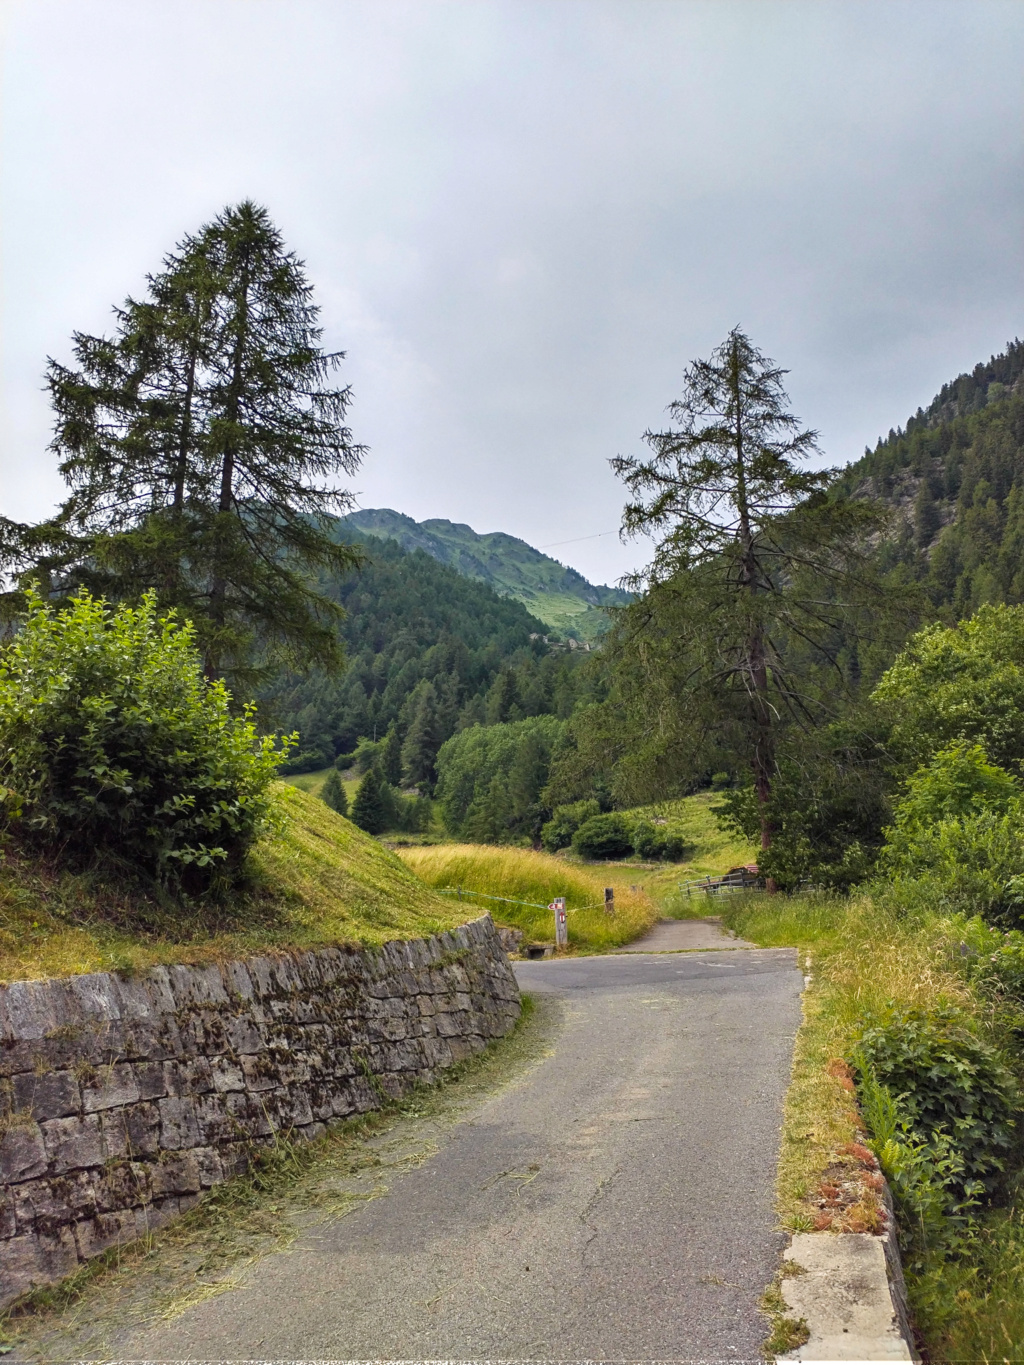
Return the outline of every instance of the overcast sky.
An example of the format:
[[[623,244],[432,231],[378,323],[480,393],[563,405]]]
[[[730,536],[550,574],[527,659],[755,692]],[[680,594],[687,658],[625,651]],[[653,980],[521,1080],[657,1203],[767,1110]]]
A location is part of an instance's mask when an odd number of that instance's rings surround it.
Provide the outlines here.
[[[1023,332],[1021,263],[1024,6],[1019,0],[470,0],[6,0],[3,85],[3,400],[0,511],[23,520],[47,515],[60,496],[41,381],[46,355],[68,359],[71,330],[108,331],[111,310],[184,234],[243,196],[264,202],[315,282],[328,344],[349,352],[343,374],[356,391],[350,424],[371,452],[353,485],[361,503],[518,534],[598,581],[613,581],[649,553],[616,541],[623,494],[605,461],[638,450],[643,429],[661,424],[688,360],[708,353],[736,323],[788,370],[794,411],[820,432],[827,463],[845,463],[931,398],[938,387]]]

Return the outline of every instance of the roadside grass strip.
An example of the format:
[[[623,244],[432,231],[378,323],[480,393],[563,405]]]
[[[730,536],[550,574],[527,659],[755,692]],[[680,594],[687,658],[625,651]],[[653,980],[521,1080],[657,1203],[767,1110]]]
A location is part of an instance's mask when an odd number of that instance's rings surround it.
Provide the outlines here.
[[[858,1106],[854,1061],[865,1022],[900,1010],[953,1011],[1020,1073],[1019,1051],[1012,1022],[971,984],[963,965],[962,922],[939,915],[912,915],[863,895],[851,897],[761,895],[738,896],[720,907],[725,925],[761,947],[796,946],[805,975],[803,1022],[797,1035],[791,1084],[786,1098],[777,1185],[777,1205],[781,1225],[789,1231],[875,1232],[884,1227],[875,1139]],[[1018,1112],[1015,1153],[1005,1186],[991,1206],[981,1203],[962,1228],[928,1240],[909,1227],[905,1212],[899,1227],[910,1306],[919,1342],[931,1363],[1024,1361],[1024,1181],[1021,1174],[1024,1120]],[[777,1285],[764,1302],[776,1321],[771,1345],[777,1351],[796,1343],[798,1324],[786,1323]]]

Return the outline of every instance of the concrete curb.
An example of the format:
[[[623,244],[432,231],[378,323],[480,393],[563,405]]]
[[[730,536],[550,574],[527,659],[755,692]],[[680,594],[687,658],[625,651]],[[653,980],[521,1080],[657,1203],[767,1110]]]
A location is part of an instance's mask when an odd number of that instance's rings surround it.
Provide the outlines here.
[[[800,1269],[782,1279],[781,1292],[789,1313],[805,1321],[810,1333],[807,1343],[781,1356],[777,1360],[821,1364],[828,1362],[918,1361],[913,1348],[901,1265],[891,1217],[888,1231],[881,1236],[864,1233],[818,1233],[794,1235],[785,1260]]]

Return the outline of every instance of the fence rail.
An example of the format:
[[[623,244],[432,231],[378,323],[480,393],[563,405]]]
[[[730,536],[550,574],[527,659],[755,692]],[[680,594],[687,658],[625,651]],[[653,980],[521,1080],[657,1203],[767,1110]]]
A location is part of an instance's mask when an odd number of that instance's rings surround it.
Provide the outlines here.
[[[708,896],[729,896],[757,889],[759,879],[746,872],[736,872],[718,877],[706,877],[679,882],[679,891],[689,898],[699,893]]]

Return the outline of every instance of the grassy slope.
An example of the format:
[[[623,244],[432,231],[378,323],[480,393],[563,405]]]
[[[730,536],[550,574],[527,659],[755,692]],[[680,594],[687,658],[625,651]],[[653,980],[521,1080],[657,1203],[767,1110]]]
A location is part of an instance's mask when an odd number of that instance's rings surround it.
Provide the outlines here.
[[[600,866],[572,865],[561,858],[527,849],[476,845],[445,845],[401,850],[401,856],[417,875],[434,887],[463,888],[468,895],[504,897],[519,904],[482,899],[478,902],[497,922],[521,928],[529,940],[554,941],[553,913],[545,907],[558,895],[567,899],[569,940],[572,947],[587,950],[615,947],[633,939],[651,927],[658,915],[654,902],[643,892],[616,889],[616,915],[608,916],[604,912],[603,889],[610,881]]]
[[[465,921],[477,911],[432,893],[393,853],[327,808],[319,799],[278,783],[278,827],[262,838],[252,858],[256,874],[253,890],[215,915],[172,911],[84,876],[52,873],[11,856],[0,863],[0,981],[65,975],[98,970],[134,970],[160,962],[220,960],[266,948],[307,947],[335,941],[369,945],[431,934]]]
[[[282,778],[283,782],[313,796],[318,796],[328,775],[332,770],[331,766],[316,771],[298,774],[291,774]],[[342,778],[342,783],[349,801],[350,808],[360,784],[361,778],[346,779]]]

